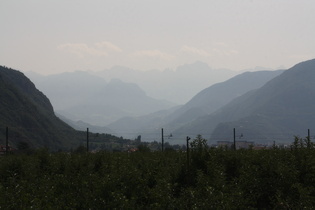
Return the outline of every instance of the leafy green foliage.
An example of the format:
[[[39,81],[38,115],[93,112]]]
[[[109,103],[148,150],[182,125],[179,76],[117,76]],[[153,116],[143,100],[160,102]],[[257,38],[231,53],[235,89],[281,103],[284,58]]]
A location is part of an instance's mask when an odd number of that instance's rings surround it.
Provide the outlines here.
[[[303,139],[297,136],[296,135],[293,143],[292,148],[296,150],[296,149],[303,148],[314,148],[314,143],[311,142],[310,137],[307,137]]]
[[[139,152],[150,152],[150,149],[147,145],[143,144],[139,144],[141,145],[137,145],[139,146],[137,147]]]
[[[205,145],[205,141],[200,135],[191,143],[191,164],[187,165],[186,153],[181,151],[151,152],[144,148],[143,152],[121,152],[117,153],[107,152],[89,153],[85,152],[63,153],[50,153],[46,150],[37,150],[31,155],[24,153],[13,155],[1,156],[0,161],[0,207],[6,209],[34,208],[39,209],[162,209],[296,209],[304,208],[311,209],[315,204],[315,148],[299,147],[288,149],[250,150],[229,150],[209,148]]]

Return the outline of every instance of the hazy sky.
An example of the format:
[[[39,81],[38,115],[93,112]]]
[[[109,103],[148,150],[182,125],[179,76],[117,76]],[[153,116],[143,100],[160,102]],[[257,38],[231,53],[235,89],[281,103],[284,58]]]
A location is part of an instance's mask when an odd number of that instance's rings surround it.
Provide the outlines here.
[[[33,71],[46,74],[78,70],[101,70],[109,68],[115,65],[121,65],[140,70],[175,68],[180,65],[194,62],[198,60],[208,63],[212,68],[228,68],[234,70],[238,70],[262,66],[273,68],[281,66],[289,67],[303,60],[315,58],[315,0],[180,0],[49,0],[0,0],[0,64],[25,71]]]

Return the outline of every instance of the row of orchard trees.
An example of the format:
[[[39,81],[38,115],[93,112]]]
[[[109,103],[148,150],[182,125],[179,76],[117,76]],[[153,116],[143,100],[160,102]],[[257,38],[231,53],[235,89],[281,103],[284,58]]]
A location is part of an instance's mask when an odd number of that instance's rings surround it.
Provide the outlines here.
[[[41,209],[158,209],[243,209],[253,208],[268,209],[277,208],[290,209],[311,208],[315,207],[315,150],[312,143],[306,139],[296,138],[290,149],[248,150],[232,150],[208,148],[205,139],[198,135],[190,144],[190,155],[187,163],[187,153],[183,151],[152,152],[148,151],[129,153],[125,152],[115,153],[105,152],[93,153],[50,153],[46,150],[38,150],[31,154],[8,155],[0,158],[0,207],[4,209],[26,209],[30,208]]]

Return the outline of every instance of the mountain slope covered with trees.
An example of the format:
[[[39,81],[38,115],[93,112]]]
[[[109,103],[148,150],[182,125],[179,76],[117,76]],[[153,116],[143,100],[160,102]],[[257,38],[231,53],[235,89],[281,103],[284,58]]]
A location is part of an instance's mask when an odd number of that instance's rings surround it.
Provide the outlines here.
[[[9,130],[9,143],[15,147],[22,142],[26,143],[31,147],[46,147],[53,150],[60,149],[69,148],[72,146],[78,145],[77,132],[68,125],[55,116],[52,105],[51,105],[49,100],[43,93],[36,89],[35,85],[21,72],[1,66],[0,69],[0,108],[1,112],[0,125],[0,140],[3,145],[6,137],[6,126]]]

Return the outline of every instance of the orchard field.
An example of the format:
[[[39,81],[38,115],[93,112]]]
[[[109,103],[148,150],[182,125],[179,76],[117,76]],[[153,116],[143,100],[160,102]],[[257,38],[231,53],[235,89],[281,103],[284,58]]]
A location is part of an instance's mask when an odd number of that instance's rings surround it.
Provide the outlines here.
[[[290,149],[242,150],[236,151],[224,148],[208,148],[204,140],[199,136],[192,142],[188,160],[186,151],[176,151],[152,152],[145,150],[129,153],[125,152],[71,153],[51,153],[46,150],[37,150],[29,154],[8,154],[0,157],[0,208],[5,209],[163,209],[300,209],[304,208],[311,209],[315,207],[315,149],[309,141],[296,138]]]

